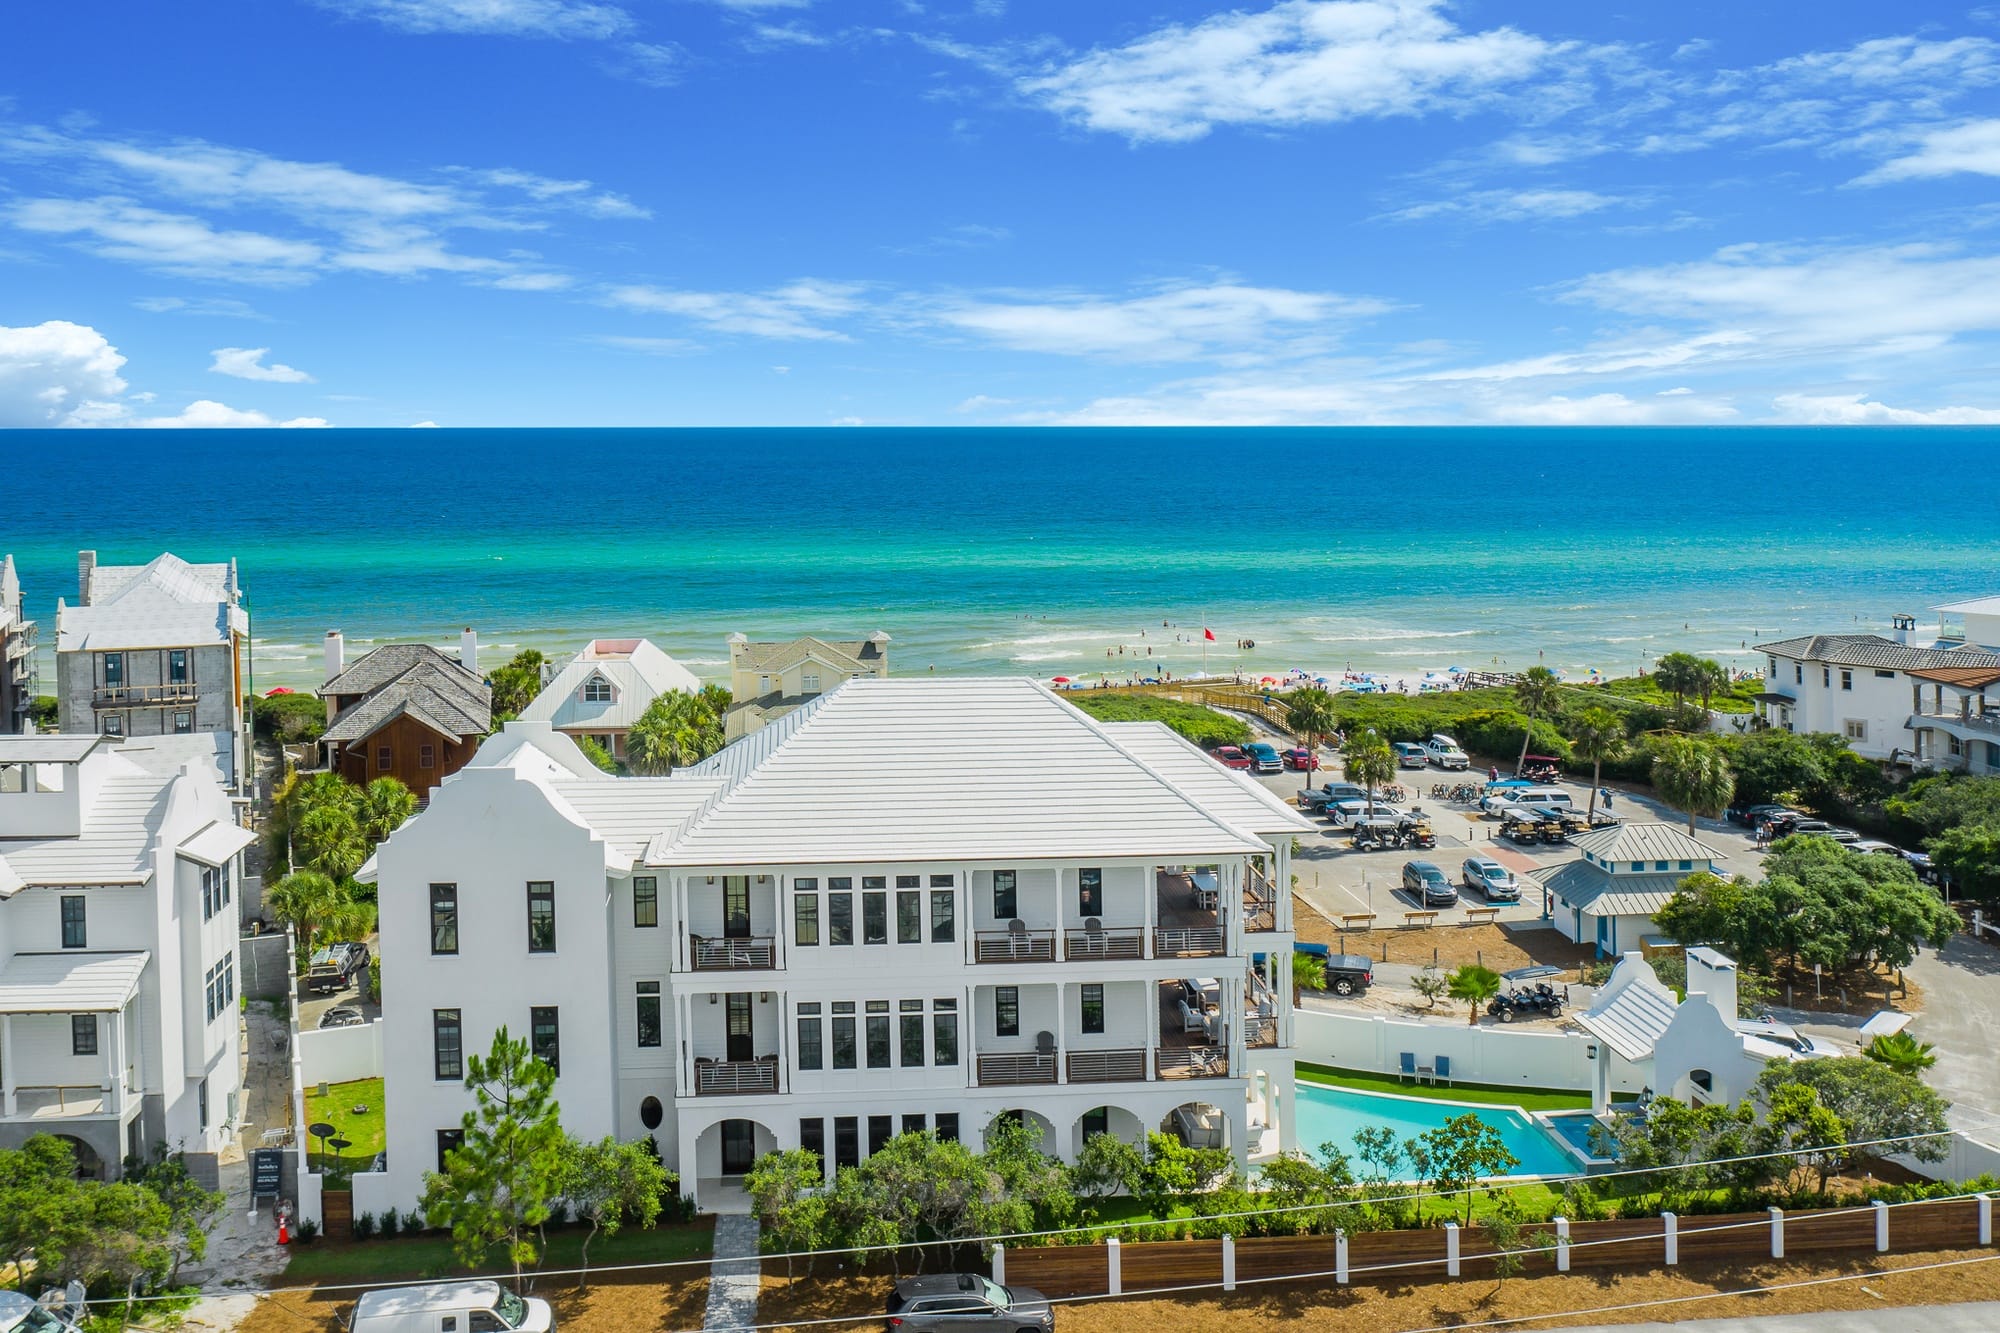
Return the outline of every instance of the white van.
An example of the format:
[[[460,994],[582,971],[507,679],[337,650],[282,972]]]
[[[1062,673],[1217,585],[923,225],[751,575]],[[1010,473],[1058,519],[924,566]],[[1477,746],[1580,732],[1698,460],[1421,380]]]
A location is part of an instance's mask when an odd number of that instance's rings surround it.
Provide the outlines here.
[[[1574,802],[1568,793],[1560,788],[1543,786],[1516,789],[1508,796],[1512,803],[1549,811],[1569,811],[1574,809]]]
[[[365,1292],[359,1299],[349,1324],[350,1333],[508,1333],[517,1329],[527,1333],[553,1333],[555,1323],[549,1303],[538,1298],[522,1298],[491,1279],[418,1285]]]

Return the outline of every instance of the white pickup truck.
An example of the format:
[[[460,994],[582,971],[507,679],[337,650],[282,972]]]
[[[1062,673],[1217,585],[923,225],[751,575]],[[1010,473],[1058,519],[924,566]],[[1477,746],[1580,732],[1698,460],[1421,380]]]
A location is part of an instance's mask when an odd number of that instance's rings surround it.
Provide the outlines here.
[[[1468,756],[1459,746],[1455,739],[1445,734],[1440,733],[1432,735],[1423,746],[1431,762],[1440,768],[1448,770],[1465,770],[1469,768],[1470,761]]]

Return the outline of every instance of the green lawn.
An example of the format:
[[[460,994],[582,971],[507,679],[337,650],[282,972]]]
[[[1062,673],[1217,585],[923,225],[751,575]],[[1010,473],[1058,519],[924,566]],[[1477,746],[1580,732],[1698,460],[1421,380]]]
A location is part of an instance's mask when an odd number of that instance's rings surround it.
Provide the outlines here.
[[[344,1243],[323,1241],[295,1247],[284,1276],[287,1281],[332,1282],[435,1278],[464,1275],[469,1271],[456,1260],[448,1235],[427,1235]],[[701,1219],[692,1223],[645,1230],[628,1228],[609,1238],[600,1235],[591,1248],[590,1267],[708,1258],[712,1244],[712,1219]],[[585,1229],[570,1228],[551,1233],[539,1266],[547,1271],[577,1268]],[[503,1273],[512,1271],[498,1250],[478,1272]],[[677,1275],[707,1276],[704,1269],[694,1268],[662,1271],[662,1279]]]
[[[309,1089],[306,1100],[307,1123],[331,1123],[339,1132],[334,1136],[347,1140],[350,1145],[339,1153],[314,1151],[313,1158],[322,1162],[326,1174],[344,1179],[350,1173],[368,1169],[375,1156],[386,1149],[383,1078],[375,1078],[330,1085],[324,1099]],[[316,1150],[323,1147],[318,1139],[311,1139],[311,1147]],[[366,1111],[357,1115],[354,1108],[366,1106]]]
[[[1532,1111],[1547,1111],[1588,1109],[1592,1103],[1589,1094],[1578,1092],[1456,1083],[1446,1086],[1405,1081],[1395,1076],[1338,1069],[1301,1061],[1296,1065],[1300,1081],[1367,1092],[1390,1093],[1432,1099],[1517,1107]]]

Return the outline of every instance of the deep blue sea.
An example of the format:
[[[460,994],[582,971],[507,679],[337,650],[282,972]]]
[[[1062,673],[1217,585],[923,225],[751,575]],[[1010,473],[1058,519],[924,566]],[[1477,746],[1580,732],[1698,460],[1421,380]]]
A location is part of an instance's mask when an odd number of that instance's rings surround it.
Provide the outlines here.
[[[254,618],[257,687],[316,684],[323,632],[344,629],[352,651],[391,637],[454,643],[462,625],[480,630],[489,666],[520,644],[571,650],[589,637],[646,635],[701,674],[722,675],[725,635],[891,635],[893,670],[1070,675],[1202,667],[1201,626],[1214,629],[1207,669],[1422,669],[1533,664],[1625,674],[1677,647],[1751,665],[1743,645],[1786,632],[1886,627],[1889,614],[2000,591],[2000,512],[1983,477],[2000,450],[2000,429],[1924,428],[869,429],[18,432],[0,433],[0,551],[12,551],[48,651],[57,597],[75,598],[77,548],[94,547],[104,563],[140,562],[165,549],[197,562],[237,558]]]

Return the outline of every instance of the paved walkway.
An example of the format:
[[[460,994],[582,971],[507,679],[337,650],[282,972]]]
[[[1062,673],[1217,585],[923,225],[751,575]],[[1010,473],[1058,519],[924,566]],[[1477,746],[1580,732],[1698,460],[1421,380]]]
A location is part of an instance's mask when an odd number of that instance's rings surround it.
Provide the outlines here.
[[[1927,1333],[1989,1333],[2000,1326],[2000,1303],[1970,1303],[1953,1305],[1910,1307],[1887,1307],[1877,1310],[1686,1320],[1605,1326],[1572,1326],[1567,1333],[1906,1333],[1915,1328]]]
[[[1953,1104],[1948,1117],[1954,1127],[1988,1143],[2000,1144],[2000,1060],[1994,1059],[1994,1034],[2000,1031],[2000,950],[1961,933],[1941,951],[1924,950],[1906,971],[1909,978],[1926,992],[1926,1007],[1911,1028],[1912,1035],[1935,1044],[1938,1060],[1925,1079]]]
[[[757,1257],[761,1227],[754,1215],[730,1214],[716,1217],[708,1301],[703,1328],[707,1330],[748,1329],[756,1324],[761,1268]]]

